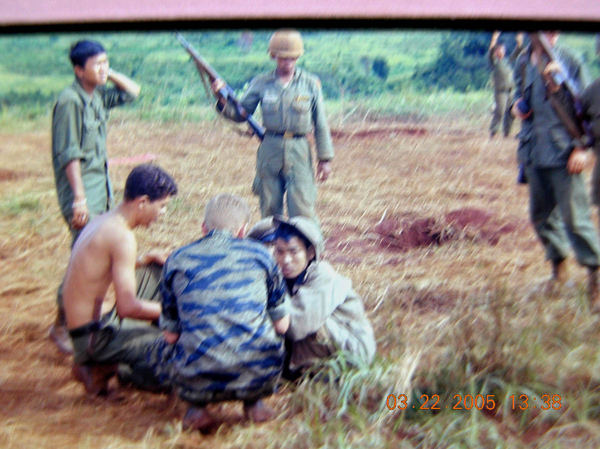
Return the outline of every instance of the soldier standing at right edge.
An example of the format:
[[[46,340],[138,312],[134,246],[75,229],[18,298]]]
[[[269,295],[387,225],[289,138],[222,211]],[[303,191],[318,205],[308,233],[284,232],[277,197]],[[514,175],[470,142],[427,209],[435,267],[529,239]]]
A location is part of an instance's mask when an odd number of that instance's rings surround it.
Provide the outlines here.
[[[324,182],[330,175],[333,152],[330,132],[326,119],[320,81],[316,76],[296,67],[296,61],[304,52],[302,37],[298,31],[281,29],[275,32],[271,37],[268,50],[271,58],[276,60],[276,70],[254,78],[240,102],[247,113],[253,114],[260,102],[266,135],[258,150],[256,168],[256,175],[253,190],[259,197],[262,217],[284,214],[284,195],[287,191],[287,204],[289,216],[305,216],[316,220],[315,204],[317,195],[310,147],[306,134],[314,128],[318,160],[317,179]],[[224,86],[223,80],[216,79],[211,87],[218,99],[217,107],[228,118],[235,121],[243,121],[244,117],[238,115],[217,92]]]
[[[564,261],[568,255],[568,240],[575,252],[578,263],[588,268],[588,293],[590,302],[596,303],[598,295],[597,271],[600,261],[600,245],[590,214],[584,179],[582,172],[588,162],[589,154],[576,139],[572,138],[549,101],[545,76],[540,73],[537,64],[542,56],[540,50],[532,46],[520,56],[515,72],[516,78],[523,76],[522,84],[521,97],[516,100],[513,110],[517,116],[531,125],[527,148],[527,159],[526,174],[530,192],[530,218],[537,234],[546,250],[546,257],[552,264],[552,283],[564,282]],[[587,82],[582,64],[565,48],[553,48],[571,79],[583,88]],[[543,32],[552,47],[558,38],[558,32]]]
[[[589,121],[594,141],[593,149],[595,154],[595,163],[592,171],[590,199],[592,204],[598,207],[600,217],[600,78],[597,78],[584,90],[580,98],[581,105],[584,117]],[[596,53],[600,58],[600,34],[596,34]]]

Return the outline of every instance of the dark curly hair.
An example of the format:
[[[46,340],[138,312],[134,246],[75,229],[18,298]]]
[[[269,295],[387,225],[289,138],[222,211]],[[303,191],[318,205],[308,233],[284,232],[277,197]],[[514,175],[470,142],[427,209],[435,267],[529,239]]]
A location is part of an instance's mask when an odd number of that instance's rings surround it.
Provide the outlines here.
[[[178,190],[176,183],[168,174],[156,165],[148,164],[143,164],[134,168],[129,175],[126,181],[124,195],[125,201],[131,201],[146,194],[151,201],[155,201],[169,196],[173,196],[177,194]]]

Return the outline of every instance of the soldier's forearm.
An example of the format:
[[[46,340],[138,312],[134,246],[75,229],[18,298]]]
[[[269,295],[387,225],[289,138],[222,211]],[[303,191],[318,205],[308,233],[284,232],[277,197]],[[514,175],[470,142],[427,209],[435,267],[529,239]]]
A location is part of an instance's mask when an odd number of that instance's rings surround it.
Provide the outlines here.
[[[67,164],[65,170],[69,183],[74,194],[74,202],[81,202],[85,200],[86,196],[85,190],[83,184],[81,173],[80,159],[74,159]]]
[[[141,86],[137,83],[125,75],[110,68],[108,74],[108,79],[114,83],[118,88],[126,92],[134,97],[138,97],[141,90]]]

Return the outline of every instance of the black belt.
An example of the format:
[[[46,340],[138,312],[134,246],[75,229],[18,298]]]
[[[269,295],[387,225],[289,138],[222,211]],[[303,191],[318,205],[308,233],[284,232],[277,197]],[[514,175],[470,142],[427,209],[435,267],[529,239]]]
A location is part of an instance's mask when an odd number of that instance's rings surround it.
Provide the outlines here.
[[[68,331],[71,338],[76,338],[88,335],[101,329],[113,318],[115,311],[114,309],[102,316],[100,320],[94,320],[86,324],[76,328]]]
[[[293,133],[289,131],[281,132],[275,132],[270,130],[266,130],[264,134],[269,135],[274,137],[291,138],[301,138],[305,137],[305,134],[297,133]]]

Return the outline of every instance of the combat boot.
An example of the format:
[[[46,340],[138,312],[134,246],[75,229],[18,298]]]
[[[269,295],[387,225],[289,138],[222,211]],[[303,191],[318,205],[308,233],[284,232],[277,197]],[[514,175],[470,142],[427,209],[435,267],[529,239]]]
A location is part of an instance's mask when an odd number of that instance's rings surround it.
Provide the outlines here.
[[[536,286],[532,292],[548,296],[553,296],[559,293],[566,280],[566,265],[564,259],[551,261],[552,267],[551,276]]]
[[[117,374],[118,364],[99,365],[73,364],[71,371],[74,378],[83,384],[87,394],[92,397],[109,395],[109,382],[112,377]]]

